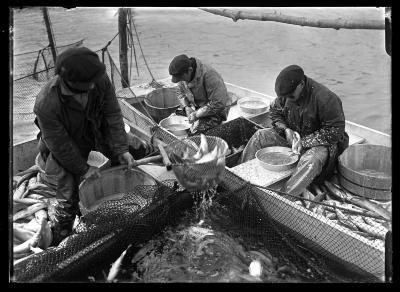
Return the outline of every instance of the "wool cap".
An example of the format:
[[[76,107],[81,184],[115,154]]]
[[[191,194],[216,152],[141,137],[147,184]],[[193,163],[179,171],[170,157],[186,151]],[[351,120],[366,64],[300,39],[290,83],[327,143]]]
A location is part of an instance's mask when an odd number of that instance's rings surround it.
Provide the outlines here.
[[[296,65],[292,65],[285,67],[279,74],[276,79],[275,86],[275,91],[278,97],[279,96],[283,96],[287,95],[291,93],[295,90],[297,86],[304,78],[304,72],[302,68],[300,66]]]
[[[105,66],[100,60],[97,54],[93,51],[85,47],[72,47],[64,51],[58,56],[56,60],[55,71],[59,76],[65,80],[73,82],[95,82],[101,77],[102,77],[106,70]]]
[[[190,60],[188,56],[184,54],[183,54],[175,57],[174,57],[169,66],[169,74],[172,75],[180,75],[187,71],[191,64]]]

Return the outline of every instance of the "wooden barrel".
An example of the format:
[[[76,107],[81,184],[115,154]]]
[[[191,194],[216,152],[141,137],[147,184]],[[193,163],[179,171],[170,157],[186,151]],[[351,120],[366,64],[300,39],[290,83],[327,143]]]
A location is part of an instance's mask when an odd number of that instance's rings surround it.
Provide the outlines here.
[[[338,169],[339,173],[339,179],[342,186],[347,190],[354,194],[368,198],[380,200],[391,200],[392,176],[392,165],[391,148],[385,146],[369,144],[355,144],[348,147],[339,157]]]
[[[97,208],[104,201],[120,199],[126,194],[134,190],[135,187],[139,185],[156,185],[157,183],[154,178],[138,169],[127,170],[125,165],[109,168],[101,171],[101,177],[93,179],[84,180],[79,187],[79,197],[80,201],[79,204],[82,215]]]

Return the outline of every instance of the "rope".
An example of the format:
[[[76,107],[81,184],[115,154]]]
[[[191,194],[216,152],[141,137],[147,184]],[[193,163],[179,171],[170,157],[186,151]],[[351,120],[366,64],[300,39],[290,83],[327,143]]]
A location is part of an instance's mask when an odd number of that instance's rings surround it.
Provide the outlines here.
[[[132,34],[132,31],[130,27],[127,27],[128,35],[128,45],[131,49],[131,58],[130,75],[131,77],[132,59],[132,47],[133,49],[135,60],[135,65],[138,77],[139,75],[139,73],[137,60],[137,56],[135,47]],[[129,19],[129,25],[131,26],[132,24]]]
[[[130,87],[127,87],[129,91],[133,94],[134,97],[137,98],[138,104],[140,104],[140,105],[146,113],[149,118],[150,118],[153,123],[157,125],[157,124],[148,111],[146,107],[144,107],[142,103],[138,100],[137,96],[136,96]],[[115,64],[115,63],[112,58],[108,50],[106,48],[105,50],[107,53],[110,61],[111,67],[111,68],[115,68],[115,69],[119,75],[122,80],[124,81],[122,75]]]
[[[128,13],[129,20],[133,27],[134,28],[136,37],[138,41],[139,47],[141,51],[145,64],[152,78],[152,80],[150,84],[154,84],[154,85],[162,87],[162,85],[157,82],[152,74],[152,73],[147,63],[147,61],[143,52],[139,37],[132,17],[131,16],[131,12],[130,9]]]
[[[115,36],[100,50],[105,51],[106,51],[108,47],[112,42],[119,34],[119,32],[117,32]]]
[[[57,49],[59,49],[65,47],[74,45],[77,46],[82,44],[84,40],[85,39],[82,39],[74,43],[58,46],[57,45]],[[34,51],[24,52],[25,53],[14,54],[15,58],[16,57],[29,54],[41,52],[40,51],[47,48],[49,46],[47,46],[42,49]]]

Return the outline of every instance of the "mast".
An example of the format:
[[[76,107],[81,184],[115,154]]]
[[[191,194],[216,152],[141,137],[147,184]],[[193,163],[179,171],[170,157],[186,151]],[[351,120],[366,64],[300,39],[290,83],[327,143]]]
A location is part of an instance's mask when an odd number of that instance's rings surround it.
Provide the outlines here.
[[[122,87],[124,88],[129,87],[128,66],[127,42],[127,9],[125,8],[119,8],[118,20],[119,42],[119,54],[120,66],[122,81],[121,79]]]
[[[54,64],[56,63],[57,51],[54,36],[51,25],[50,16],[49,18],[48,9],[45,7],[42,8],[42,11],[46,27],[48,37],[49,41],[49,45],[52,53]]]

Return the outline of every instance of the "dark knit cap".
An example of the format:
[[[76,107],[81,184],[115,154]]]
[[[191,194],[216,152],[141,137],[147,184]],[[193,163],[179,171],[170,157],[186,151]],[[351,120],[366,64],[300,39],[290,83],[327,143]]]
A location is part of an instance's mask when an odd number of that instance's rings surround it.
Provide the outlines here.
[[[296,65],[290,65],[282,70],[279,74],[276,79],[275,86],[275,91],[278,97],[279,96],[283,96],[287,95],[291,93],[295,90],[297,86],[304,78],[304,72],[302,68]]]
[[[95,82],[101,77],[102,77],[106,70],[105,66],[100,60],[97,54],[89,49],[85,47],[75,47],[64,50],[61,54],[57,56],[55,70],[58,75],[65,80],[73,82]]]
[[[182,54],[175,57],[174,57],[169,66],[169,74],[172,75],[180,75],[187,71],[187,70],[190,66],[191,65],[189,57],[186,55]]]

